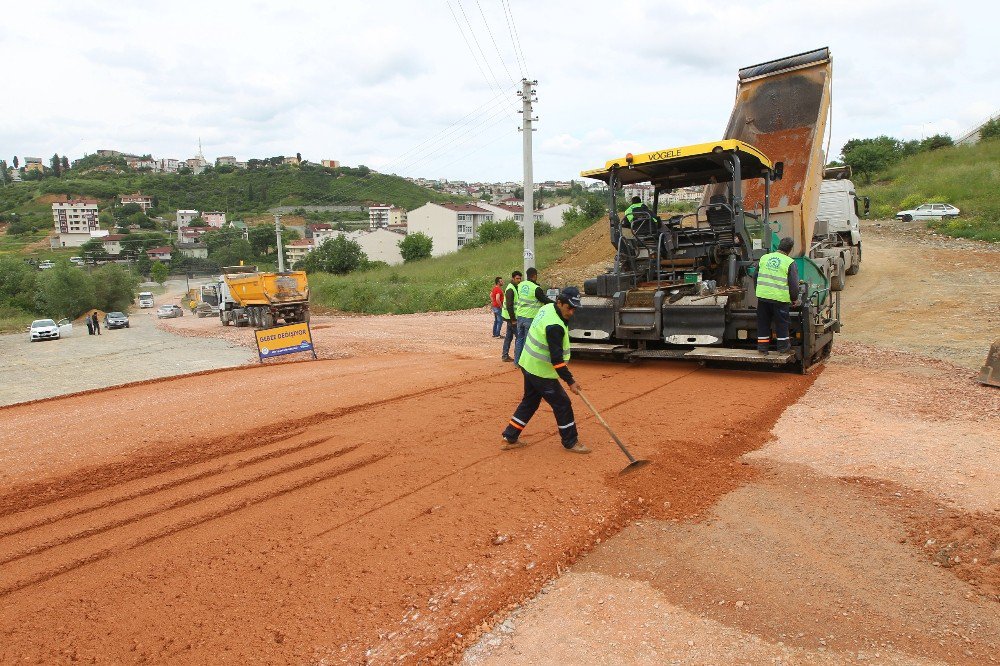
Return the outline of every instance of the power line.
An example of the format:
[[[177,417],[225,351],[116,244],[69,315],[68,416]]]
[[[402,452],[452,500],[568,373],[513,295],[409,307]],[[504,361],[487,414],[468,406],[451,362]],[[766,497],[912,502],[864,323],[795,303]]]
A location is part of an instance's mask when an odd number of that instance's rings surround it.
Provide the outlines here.
[[[512,42],[515,48],[515,54],[518,58],[519,65],[523,76],[527,79],[527,63],[520,43],[519,36],[510,4],[510,0],[500,0],[505,9],[505,14],[508,19],[508,28],[511,34]]]
[[[517,85],[506,64],[505,59],[498,46],[480,3],[479,0],[475,0],[478,7],[485,26],[496,51],[499,59],[512,85],[516,87]]]
[[[489,86],[496,92],[502,95],[502,87],[494,74],[493,81],[492,83],[479,61],[460,22],[451,5],[450,1],[445,1],[460,33],[477,67]],[[484,58],[484,62],[492,75],[492,70]],[[464,16],[464,10],[459,1],[459,6]],[[469,31],[475,33],[469,23]],[[468,24],[467,17],[465,22]]]

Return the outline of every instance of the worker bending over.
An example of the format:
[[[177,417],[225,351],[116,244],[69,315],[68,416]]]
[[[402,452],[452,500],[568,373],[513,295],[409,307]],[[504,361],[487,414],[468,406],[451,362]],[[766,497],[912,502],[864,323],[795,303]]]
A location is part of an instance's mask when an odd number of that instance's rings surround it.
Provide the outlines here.
[[[554,302],[545,296],[544,290],[537,284],[537,270],[533,267],[526,269],[526,279],[520,282],[517,288],[517,300],[515,306],[515,311],[517,322],[514,362],[519,362],[528,332],[534,318],[542,306]]]
[[[559,382],[561,377],[574,393],[579,393],[580,387],[571,374],[567,364],[570,359],[570,345],[567,322],[580,304],[579,290],[575,287],[566,287],[558,296],[556,302],[542,306],[530,327],[519,363],[524,379],[524,393],[522,399],[509,423],[503,432],[504,450],[519,448],[525,445],[519,441],[519,436],[544,399],[552,408],[563,446],[569,451],[583,454],[590,453],[590,449],[579,443],[571,401]]]
[[[786,237],[781,240],[776,251],[765,255],[760,259],[756,277],[757,315],[757,327],[758,331],[757,346],[758,352],[767,355],[773,326],[779,353],[788,352],[791,347],[789,330],[790,306],[799,298],[799,282],[797,268],[793,258],[789,256],[794,244],[791,238]]]

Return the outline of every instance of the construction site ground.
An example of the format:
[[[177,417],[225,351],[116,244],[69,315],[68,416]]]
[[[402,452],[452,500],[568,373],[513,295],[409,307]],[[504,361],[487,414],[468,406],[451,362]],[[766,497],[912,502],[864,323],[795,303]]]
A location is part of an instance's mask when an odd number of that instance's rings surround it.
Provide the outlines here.
[[[486,311],[382,317],[314,317],[318,360],[226,369],[1,408],[0,462],[0,662],[410,663],[414,662],[519,663],[996,663],[1000,652],[1000,391],[972,381],[1000,324],[1000,253],[991,246],[944,239],[889,223],[865,228],[865,263],[844,294],[845,331],[824,370],[811,376],[708,368],[686,363],[572,363],[588,395],[632,449],[655,463],[629,476],[616,475],[626,461],[584,406],[574,403],[582,438],[596,451],[580,457],[561,450],[551,414],[544,406],[526,432],[527,448],[502,453],[498,435],[521,394],[520,375],[500,358]],[[251,332],[187,317],[157,323],[168,333],[250,347]],[[556,270],[588,270],[602,259],[585,246]]]

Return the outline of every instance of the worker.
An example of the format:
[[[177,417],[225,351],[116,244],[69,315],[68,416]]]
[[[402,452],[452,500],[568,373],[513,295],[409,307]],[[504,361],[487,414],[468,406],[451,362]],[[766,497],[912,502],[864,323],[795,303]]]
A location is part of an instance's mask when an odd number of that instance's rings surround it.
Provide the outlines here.
[[[510,281],[506,286],[504,292],[504,302],[503,306],[505,319],[507,323],[502,350],[501,360],[505,362],[512,362],[513,358],[510,355],[510,350],[511,344],[515,337],[517,324],[516,316],[517,289],[522,279],[522,273],[516,270],[512,272]]]
[[[576,287],[566,287],[560,294],[555,302],[542,306],[531,325],[519,364],[524,378],[524,391],[522,399],[502,434],[504,451],[525,446],[518,438],[544,399],[552,408],[563,446],[567,451],[583,454],[590,453],[590,449],[579,442],[571,401],[559,382],[560,377],[578,395],[581,387],[570,372],[567,364],[570,359],[570,346],[567,322],[580,304],[580,293]]]
[[[791,347],[789,330],[790,306],[799,299],[799,284],[797,268],[793,259],[789,256],[794,244],[791,238],[785,237],[780,241],[776,252],[767,253],[760,259],[756,277],[757,315],[757,348],[759,353],[768,354],[772,328],[774,328],[778,353],[788,352]]]
[[[498,275],[495,279],[490,295],[490,307],[494,316],[492,330],[492,338],[501,338],[501,331],[503,320],[502,314],[503,302],[503,278]]]
[[[640,196],[632,196],[631,205],[627,208],[624,214],[627,227],[632,228],[637,212],[643,220],[646,215],[658,225],[659,219],[654,215],[652,210],[643,202]]]
[[[517,289],[517,299],[515,305],[515,313],[517,322],[514,361],[519,362],[526,338],[533,319],[543,305],[554,302],[546,296],[544,290],[536,283],[537,277],[537,269],[531,266],[526,272],[526,279],[520,282]]]

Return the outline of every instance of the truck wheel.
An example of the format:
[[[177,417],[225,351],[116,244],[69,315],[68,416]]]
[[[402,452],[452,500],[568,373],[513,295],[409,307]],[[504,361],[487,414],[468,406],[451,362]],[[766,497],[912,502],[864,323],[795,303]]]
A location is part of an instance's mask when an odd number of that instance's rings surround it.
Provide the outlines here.
[[[301,312],[298,318],[298,321],[306,323],[310,322],[310,314],[308,309]]]
[[[264,312],[261,317],[261,324],[262,328],[271,328],[274,324],[274,319],[273,315],[269,312]]]
[[[847,269],[846,274],[850,276],[856,275],[860,271],[862,255],[862,247],[860,241],[856,247],[857,251],[855,260],[854,258],[849,268]],[[852,258],[855,256],[852,252]]]
[[[830,287],[832,291],[839,291],[843,290],[845,282],[845,263],[843,258],[841,257],[834,262],[830,280]]]

